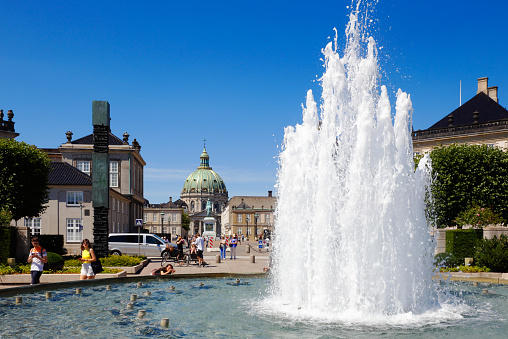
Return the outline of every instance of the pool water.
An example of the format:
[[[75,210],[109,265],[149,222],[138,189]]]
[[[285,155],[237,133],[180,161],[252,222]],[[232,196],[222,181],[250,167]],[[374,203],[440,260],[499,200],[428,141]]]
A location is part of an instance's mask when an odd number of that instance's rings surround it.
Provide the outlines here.
[[[268,293],[270,279],[262,278],[241,279],[241,284],[236,284],[236,278],[202,278],[177,280],[165,279],[146,281],[141,288],[135,283],[113,284],[111,291],[102,286],[82,288],[82,293],[77,296],[75,288],[52,291],[52,297],[47,300],[44,292],[23,295],[23,303],[16,306],[14,297],[0,298],[0,338],[17,338],[24,337],[57,338],[88,336],[103,338],[124,338],[147,337],[180,338],[184,337],[221,338],[369,338],[373,337],[400,338],[433,338],[445,336],[449,338],[469,338],[474,337],[505,338],[508,331],[508,286],[480,284],[477,288],[468,283],[437,284],[442,290],[441,295],[450,301],[441,302],[444,307],[425,316],[409,314],[394,321],[345,321],[332,317],[320,319],[303,314],[298,316],[299,310],[284,310],[285,305],[275,306]],[[132,293],[139,295],[131,310],[127,308]],[[161,318],[169,318],[169,328],[160,326]],[[146,310],[146,316],[139,320],[137,316],[139,310]],[[146,291],[150,291],[151,295],[146,297]]]

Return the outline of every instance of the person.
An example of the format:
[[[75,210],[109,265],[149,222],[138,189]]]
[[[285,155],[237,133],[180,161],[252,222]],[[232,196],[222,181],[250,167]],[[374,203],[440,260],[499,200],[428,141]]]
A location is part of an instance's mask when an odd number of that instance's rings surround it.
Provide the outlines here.
[[[43,272],[44,268],[44,263],[47,263],[47,254],[46,250],[39,246],[39,241],[38,237],[33,237],[31,242],[32,242],[33,247],[30,252],[27,262],[31,264],[31,285],[40,284],[40,278]]]
[[[180,235],[177,240],[177,248],[179,252],[178,257],[179,260],[181,260],[183,259],[183,255],[184,251],[183,250],[184,240]],[[179,264],[182,265],[181,261]]]
[[[245,237],[242,233],[242,241],[244,241]]]
[[[164,267],[156,268],[151,271],[150,275],[163,275],[172,274],[176,272],[171,264],[169,264],[165,266]]]
[[[236,248],[238,243],[238,239],[236,234],[235,233],[232,239],[231,238],[230,248],[231,252],[230,253],[230,260],[232,260],[234,258],[236,261]]]
[[[203,266],[207,265],[203,258],[204,244],[204,240],[198,232],[197,235],[196,243],[197,251],[197,255],[199,263],[199,265],[203,265]]]
[[[195,243],[194,242],[191,246],[190,254],[197,254],[197,248]]]
[[[84,239],[81,245],[82,257],[78,259],[83,263],[82,266],[80,276],[80,280],[94,279],[95,275],[92,268],[91,263],[97,260],[95,253],[91,247],[89,239]]]
[[[226,259],[226,251],[227,247],[226,243],[225,238],[224,236],[221,236],[221,241],[219,246],[220,248],[220,258],[222,259]]]

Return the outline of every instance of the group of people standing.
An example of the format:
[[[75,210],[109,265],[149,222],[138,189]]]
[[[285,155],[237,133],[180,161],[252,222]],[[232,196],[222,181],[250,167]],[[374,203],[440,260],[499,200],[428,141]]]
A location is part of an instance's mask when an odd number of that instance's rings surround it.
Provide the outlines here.
[[[236,249],[239,243],[239,239],[235,233],[228,244],[228,242],[224,236],[221,236],[221,239],[219,247],[220,249],[220,255],[221,259],[226,259],[226,253],[228,245],[229,245],[230,249],[230,260],[236,260]]]

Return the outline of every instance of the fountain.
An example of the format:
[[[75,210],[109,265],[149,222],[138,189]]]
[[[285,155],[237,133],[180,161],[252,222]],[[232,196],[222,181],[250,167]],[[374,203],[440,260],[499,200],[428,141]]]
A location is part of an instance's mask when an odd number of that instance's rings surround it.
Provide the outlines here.
[[[40,294],[41,289],[27,289],[27,293],[14,299],[12,295],[0,298],[0,337],[70,337],[92,335],[99,337],[140,337],[273,338],[353,337],[368,338],[379,336],[405,338],[446,336],[453,338],[480,336],[505,337],[508,330],[507,287],[500,285],[432,281],[432,248],[424,212],[425,187],[428,182],[427,158],[414,170],[410,136],[412,103],[406,93],[398,91],[393,124],[390,104],[386,88],[377,86],[380,80],[375,40],[366,37],[359,24],[359,11],[355,10],[346,29],[347,45],[341,58],[337,50],[337,38],[324,49],[326,71],[322,78],[322,101],[319,115],[312,93],[308,92],[302,124],[286,129],[283,151],[280,156],[279,197],[271,279],[250,277],[247,283],[234,277],[192,279],[141,277],[119,280],[90,280],[79,282],[80,294],[75,288],[63,285],[52,293]]]
[[[415,172],[410,132],[412,108],[409,95],[398,90],[392,125],[391,107],[386,87],[379,85],[380,79],[376,43],[372,37],[368,37],[359,23],[369,21],[360,17],[360,0],[346,28],[347,43],[343,56],[339,55],[337,37],[323,49],[325,70],[321,79],[322,97],[319,113],[311,90],[307,94],[306,105],[303,110],[303,123],[286,129],[278,176],[278,189],[279,195],[276,218],[276,238],[274,243],[273,292],[273,303],[298,316],[329,319],[334,316],[343,321],[358,321],[408,314],[422,314],[439,306],[431,279],[433,254],[433,249],[425,215],[425,201],[426,186],[429,182],[428,158],[424,158]]]

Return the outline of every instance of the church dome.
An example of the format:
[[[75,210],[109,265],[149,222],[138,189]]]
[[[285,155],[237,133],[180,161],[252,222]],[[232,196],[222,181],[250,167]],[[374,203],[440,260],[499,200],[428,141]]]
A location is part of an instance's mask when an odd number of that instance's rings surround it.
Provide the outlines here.
[[[209,165],[209,157],[206,151],[205,147],[200,157],[200,166],[194,172],[189,175],[185,182],[181,194],[190,193],[197,193],[201,192],[211,194],[219,194],[223,193],[227,194],[227,190],[224,182],[220,176],[215,172],[212,169]]]

